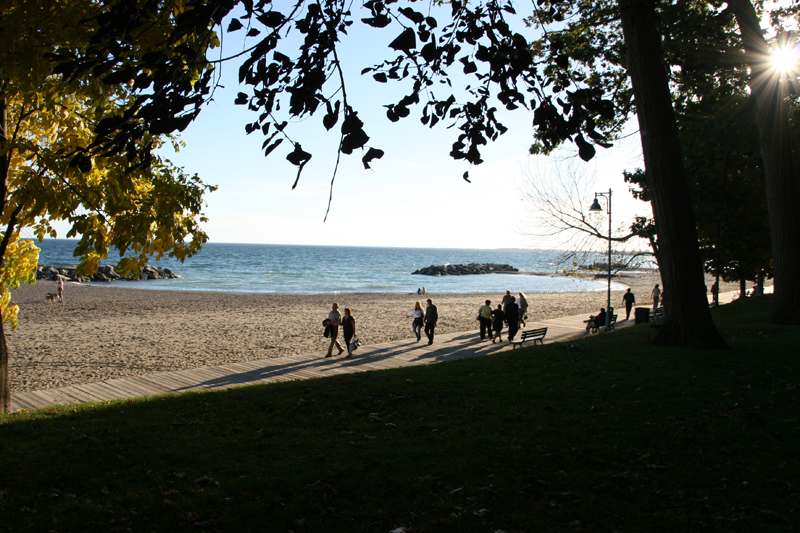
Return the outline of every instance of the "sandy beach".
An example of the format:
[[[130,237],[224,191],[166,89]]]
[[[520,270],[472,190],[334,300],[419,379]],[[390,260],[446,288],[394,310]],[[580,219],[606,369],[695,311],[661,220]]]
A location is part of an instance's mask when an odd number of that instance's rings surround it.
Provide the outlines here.
[[[13,301],[20,306],[20,326],[13,331],[5,324],[10,360],[10,379],[13,392],[37,390],[156,372],[193,368],[327,350],[327,339],[323,338],[321,322],[326,317],[334,298],[330,295],[273,295],[185,292],[65,284],[65,303],[46,302],[46,292],[56,292],[55,282],[39,281],[34,287],[25,286],[13,292]],[[350,294],[335,297],[341,308],[350,307],[356,320],[358,337],[366,344],[412,338],[409,315],[418,295]],[[594,313],[606,304],[606,291],[590,293],[553,293],[529,295],[528,324],[547,318]],[[428,294],[440,310],[438,332],[444,333],[477,330],[476,314],[486,298],[498,304],[503,294]],[[632,288],[639,306],[648,304],[653,285],[660,282],[655,273],[614,280]],[[619,308],[623,291],[612,291],[612,305]],[[721,290],[733,290],[734,284],[725,284]]]

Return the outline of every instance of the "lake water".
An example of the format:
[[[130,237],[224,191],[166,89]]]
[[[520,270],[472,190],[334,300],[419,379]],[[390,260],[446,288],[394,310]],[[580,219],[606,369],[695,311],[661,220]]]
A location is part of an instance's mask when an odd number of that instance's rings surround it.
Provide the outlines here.
[[[528,273],[552,273],[557,271],[558,252],[539,250],[507,250],[364,247],[208,243],[199,254],[183,262],[167,258],[151,264],[166,268],[181,276],[181,279],[131,282],[112,282],[112,286],[159,290],[215,291],[237,293],[298,294],[371,293],[406,294],[425,286],[430,293],[499,293],[507,289],[529,293],[606,291],[606,281],[593,281],[543,275],[497,274],[462,276],[432,276],[410,275],[415,270],[432,265],[480,263],[508,264]],[[39,264],[55,266],[73,265],[78,262],[72,255],[76,241],[61,239],[49,239],[37,244],[41,249]],[[117,264],[111,252],[108,263]],[[620,285],[612,284],[612,289],[622,289]]]

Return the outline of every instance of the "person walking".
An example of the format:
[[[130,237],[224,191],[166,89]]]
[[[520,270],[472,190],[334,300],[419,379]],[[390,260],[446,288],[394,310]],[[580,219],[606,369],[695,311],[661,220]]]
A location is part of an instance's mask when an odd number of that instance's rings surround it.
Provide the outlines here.
[[[635,303],[635,297],[630,288],[628,288],[626,292],[623,296],[622,301],[625,307],[626,311],[626,320],[628,320],[633,306]]]
[[[513,299],[504,309],[505,318],[508,325],[508,340],[512,342],[519,328],[519,309],[515,301]]]
[[[423,327],[423,323],[425,315],[421,307],[421,303],[417,300],[411,314],[407,316],[412,318],[412,330],[416,337],[418,343],[421,339],[421,334]]]
[[[715,281],[712,285],[711,289],[712,299],[712,305],[714,306],[718,305],[718,295],[719,291],[717,282]]]
[[[433,304],[431,299],[428,299],[424,317],[425,325],[425,333],[428,338],[428,343],[430,346],[433,342],[435,328],[438,321],[438,312],[437,307]]]
[[[653,289],[651,295],[653,299],[653,308],[654,312],[658,307],[659,305],[659,301],[662,293],[660,287],[659,289],[659,284],[656,284]]]
[[[514,298],[511,294],[510,290],[507,290],[505,295],[503,297],[501,302],[503,306],[504,311],[505,307],[509,302],[514,300]]]
[[[63,291],[64,287],[63,280],[64,279],[59,276],[58,283],[58,289],[57,289],[59,301],[61,303],[63,303]]]
[[[344,308],[344,316],[341,321],[341,325],[343,330],[343,335],[348,354],[345,358],[351,358],[352,354],[352,350],[350,349],[351,341],[355,335],[355,321],[350,308]]]
[[[487,333],[490,340],[493,339],[492,330],[492,313],[491,302],[490,300],[486,300],[484,305],[479,309],[480,335],[480,340],[485,340]]]
[[[519,308],[519,321],[524,327],[526,324],[526,318],[528,307],[528,301],[526,296],[523,292],[519,292],[518,295],[517,304]]]
[[[339,350],[338,355],[341,355],[344,351],[337,338],[340,324],[341,324],[341,315],[338,310],[339,306],[338,303],[333,303],[331,312],[329,313],[328,320],[328,325],[330,328],[330,339],[331,339],[326,358],[332,357],[332,352],[334,345]]]
[[[505,317],[504,313],[502,309],[502,304],[498,304],[497,309],[492,311],[494,336],[492,339],[492,343],[495,343],[496,340],[502,343],[502,338],[501,333],[503,328]]]

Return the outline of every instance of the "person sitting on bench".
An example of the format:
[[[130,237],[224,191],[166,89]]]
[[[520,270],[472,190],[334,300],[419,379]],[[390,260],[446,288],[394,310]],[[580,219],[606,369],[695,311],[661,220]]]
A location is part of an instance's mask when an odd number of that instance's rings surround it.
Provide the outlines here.
[[[605,317],[606,313],[605,308],[601,308],[599,314],[595,316],[590,316],[587,322],[586,331],[588,332],[592,329],[598,328],[602,321],[603,325],[605,322]]]

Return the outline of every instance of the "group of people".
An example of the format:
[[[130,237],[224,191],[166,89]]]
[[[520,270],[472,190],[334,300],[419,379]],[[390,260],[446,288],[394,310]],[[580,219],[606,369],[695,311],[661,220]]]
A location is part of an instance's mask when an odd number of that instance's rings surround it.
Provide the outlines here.
[[[521,291],[516,299],[508,289],[497,307],[493,310],[490,299],[485,300],[485,304],[479,308],[478,320],[480,325],[480,339],[484,340],[488,337],[494,343],[498,341],[502,342],[502,330],[507,326],[507,341],[512,341],[518,332],[521,325],[526,326],[528,306],[528,297]],[[355,321],[350,308],[344,308],[344,316],[338,311],[339,307],[337,303],[332,303],[332,309],[324,323],[326,328],[325,336],[330,338],[330,343],[326,357],[332,357],[333,348],[337,347],[340,356],[346,349],[348,353],[346,358],[352,357],[352,342],[356,334]],[[438,320],[438,310],[430,298],[426,300],[427,305],[424,310],[420,301],[416,302],[414,308],[408,317],[412,319],[412,331],[420,343],[423,330],[427,338],[429,345],[433,344],[435,330]],[[622,303],[625,307],[627,321],[636,300],[630,288],[622,297]],[[606,308],[601,308],[598,315],[590,316],[587,326],[587,332],[591,323],[605,323]],[[652,292],[654,310],[658,307],[659,301],[664,295],[656,284]],[[341,326],[346,348],[339,343],[338,335]],[[417,294],[426,294],[425,287],[417,290]],[[609,310],[613,313],[613,307]]]
[[[432,345],[434,338],[435,330],[438,320],[438,308],[433,304],[431,299],[427,299],[427,308],[423,310],[420,301],[416,302],[414,308],[408,317],[412,319],[412,330],[415,335],[418,343],[421,339],[421,334],[424,328],[425,335],[428,339],[428,345]]]
[[[341,355],[345,350],[338,341],[339,328],[341,327],[347,351],[348,352],[346,358],[351,358],[354,345],[351,341],[353,340],[356,334],[355,321],[350,308],[344,308],[344,316],[338,311],[339,307],[338,303],[332,303],[332,309],[327,318],[323,323],[325,326],[325,336],[330,338],[330,343],[326,357],[332,357],[332,351],[335,346],[338,350],[338,355]]]
[[[508,328],[507,340],[512,341],[518,332],[520,324],[524,325],[527,318],[528,302],[526,295],[522,292],[517,293],[519,298],[515,298],[508,289],[501,302],[496,309],[492,309],[490,300],[486,300],[484,305],[479,309],[478,319],[480,326],[480,339],[484,341],[487,337],[494,343],[498,341],[502,342],[502,331],[505,324]]]
[[[626,313],[626,320],[629,320],[632,308],[636,301],[635,296],[629,287],[622,296],[622,303],[625,307]],[[586,329],[587,333],[591,329],[592,324],[603,325],[606,323],[606,309],[602,307],[597,315],[590,315],[589,320],[585,321],[587,324]],[[663,301],[663,293],[660,288],[659,284],[656,284],[651,292],[651,296],[653,300],[653,312],[659,307],[660,301]],[[612,306],[607,314],[613,315],[614,309]]]

